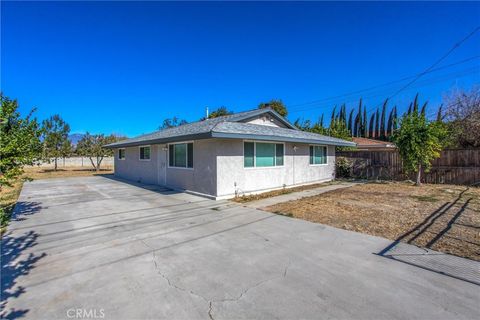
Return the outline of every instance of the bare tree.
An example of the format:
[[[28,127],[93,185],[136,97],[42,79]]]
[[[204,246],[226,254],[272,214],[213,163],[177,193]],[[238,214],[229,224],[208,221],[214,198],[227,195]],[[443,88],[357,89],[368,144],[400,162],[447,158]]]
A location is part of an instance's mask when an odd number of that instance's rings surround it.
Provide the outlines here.
[[[473,86],[470,91],[467,91],[458,89],[453,91],[444,98],[445,112],[445,120],[449,122],[449,126],[454,140],[454,144],[460,147],[468,148],[469,147],[480,147],[480,86]]]

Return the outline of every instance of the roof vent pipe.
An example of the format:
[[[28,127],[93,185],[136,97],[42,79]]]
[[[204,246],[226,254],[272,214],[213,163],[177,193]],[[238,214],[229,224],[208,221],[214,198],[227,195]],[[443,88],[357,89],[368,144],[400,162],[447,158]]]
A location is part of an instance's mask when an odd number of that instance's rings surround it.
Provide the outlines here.
[[[209,110],[207,105],[206,110],[206,119],[210,118],[209,117]]]

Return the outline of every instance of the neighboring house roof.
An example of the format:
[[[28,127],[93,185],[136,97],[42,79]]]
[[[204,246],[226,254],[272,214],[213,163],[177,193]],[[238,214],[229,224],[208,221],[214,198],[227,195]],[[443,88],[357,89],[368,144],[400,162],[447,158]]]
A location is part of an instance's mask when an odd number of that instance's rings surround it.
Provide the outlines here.
[[[327,136],[301,131],[276,112],[268,107],[264,109],[258,109],[200,121],[158,131],[133,138],[106,145],[109,148],[114,148],[150,144],[174,142],[212,138],[233,138],[263,140],[274,141],[282,141],[308,143],[320,143],[329,145],[346,146],[355,146],[355,143]],[[272,115],[284,124],[288,128],[281,128],[277,127],[239,122],[246,121],[267,113]]]
[[[353,137],[352,140],[357,144],[357,148],[360,149],[392,149],[396,148],[395,144],[392,143],[387,141],[376,140],[372,139],[357,137]]]

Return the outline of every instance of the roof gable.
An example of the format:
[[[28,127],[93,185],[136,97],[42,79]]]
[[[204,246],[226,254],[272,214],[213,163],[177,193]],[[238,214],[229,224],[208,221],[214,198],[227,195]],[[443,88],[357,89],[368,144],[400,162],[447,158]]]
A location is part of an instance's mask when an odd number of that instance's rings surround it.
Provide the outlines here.
[[[165,143],[210,138],[224,136],[238,137],[242,136],[269,137],[269,139],[287,139],[284,141],[302,141],[310,143],[319,142],[335,145],[355,145],[354,143],[320,135],[311,133],[307,134],[297,128],[269,107],[264,109],[258,109],[199,121],[142,135],[129,139],[106,145],[106,147],[113,148],[131,146],[135,146],[152,143]],[[265,114],[268,114],[279,122],[285,126],[280,127],[248,123],[248,120],[260,117]]]

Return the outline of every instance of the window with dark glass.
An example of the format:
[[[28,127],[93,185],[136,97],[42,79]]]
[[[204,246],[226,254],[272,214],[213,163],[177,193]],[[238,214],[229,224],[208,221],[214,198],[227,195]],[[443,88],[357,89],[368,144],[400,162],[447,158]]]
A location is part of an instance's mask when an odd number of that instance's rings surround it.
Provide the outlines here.
[[[140,147],[140,160],[150,160],[150,150],[151,152],[150,146],[146,146],[144,147]]]
[[[125,159],[125,149],[118,149],[118,159],[122,160]]]
[[[181,143],[177,144],[169,144],[169,166],[172,167],[189,168],[193,168],[193,143]]]

